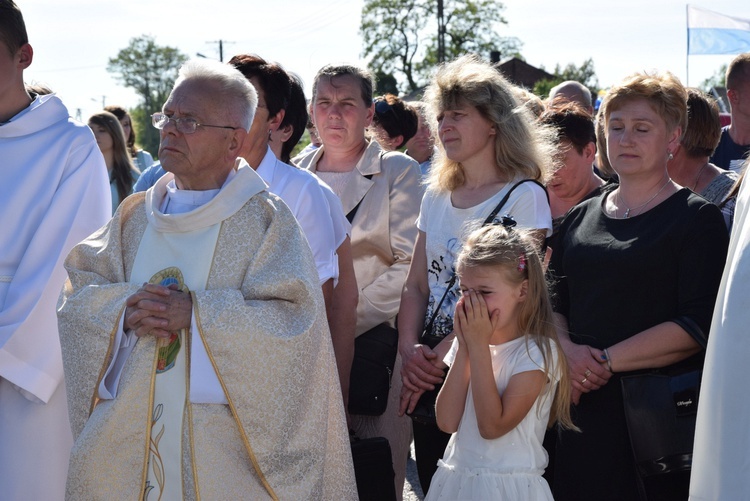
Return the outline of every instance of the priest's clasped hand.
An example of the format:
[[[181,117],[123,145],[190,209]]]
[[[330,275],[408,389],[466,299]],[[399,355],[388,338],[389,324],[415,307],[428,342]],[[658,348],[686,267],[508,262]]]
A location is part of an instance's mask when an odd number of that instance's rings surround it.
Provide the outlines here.
[[[171,333],[190,326],[192,314],[192,299],[189,293],[182,292],[173,285],[168,287],[154,284],[145,284],[136,293],[127,298],[124,319],[124,330],[133,330],[138,337],[150,334],[159,337],[169,337]]]

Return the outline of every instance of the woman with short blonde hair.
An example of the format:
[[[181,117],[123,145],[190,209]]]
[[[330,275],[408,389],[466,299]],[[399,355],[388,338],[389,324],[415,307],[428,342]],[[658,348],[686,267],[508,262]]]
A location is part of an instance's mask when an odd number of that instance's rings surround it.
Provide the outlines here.
[[[727,234],[719,208],[671,180],[666,166],[680,142],[687,118],[687,93],[677,78],[668,73],[638,73],[611,88],[599,110],[606,136],[607,156],[621,183],[605,186],[601,194],[572,208],[562,223],[549,270],[556,279],[553,289],[558,335],[568,361],[573,389],[574,421],[582,433],[561,432],[556,449],[553,492],[556,500],[643,499],[639,494],[645,492],[650,500],[688,499],[689,461],[662,458],[662,475],[640,476],[650,466],[641,463],[636,467],[629,433],[635,431],[628,428],[622,387],[623,377],[658,371],[693,370],[701,364],[728,244]]]

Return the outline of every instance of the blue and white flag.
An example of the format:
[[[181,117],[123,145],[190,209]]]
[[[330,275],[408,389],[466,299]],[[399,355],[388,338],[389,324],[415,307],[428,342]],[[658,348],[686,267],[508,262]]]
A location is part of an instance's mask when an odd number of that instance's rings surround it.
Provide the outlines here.
[[[703,54],[737,54],[750,51],[750,19],[746,19],[728,16],[688,5],[687,10],[688,44],[688,55]]]

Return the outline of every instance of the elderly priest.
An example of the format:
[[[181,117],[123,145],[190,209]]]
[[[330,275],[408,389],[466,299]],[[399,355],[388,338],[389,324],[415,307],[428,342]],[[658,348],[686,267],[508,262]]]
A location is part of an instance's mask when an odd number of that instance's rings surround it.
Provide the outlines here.
[[[267,192],[261,178],[238,155],[258,105],[256,91],[240,72],[224,64],[203,60],[186,62],[162,111],[153,115],[153,125],[161,130],[160,160],[167,173],[149,191],[126,198],[108,225],[74,248],[65,263],[69,274],[58,314],[74,442],[67,485],[69,499],[354,499],[356,491],[339,385],[321,291],[310,248],[292,214],[279,198]]]

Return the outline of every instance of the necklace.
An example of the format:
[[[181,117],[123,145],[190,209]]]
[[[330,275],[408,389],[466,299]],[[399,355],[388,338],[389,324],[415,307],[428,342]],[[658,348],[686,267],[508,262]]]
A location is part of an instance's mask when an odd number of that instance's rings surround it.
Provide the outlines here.
[[[706,167],[707,167],[708,163],[707,161],[699,170],[695,179],[694,185],[692,191],[696,192],[697,185],[703,171]]]
[[[670,176],[664,184],[651,198],[644,203],[632,208],[627,206],[620,194],[620,188],[618,188],[618,198],[626,210],[623,215],[623,219],[629,218],[631,211],[637,210],[645,207],[657,197],[667,186],[672,180]]]

